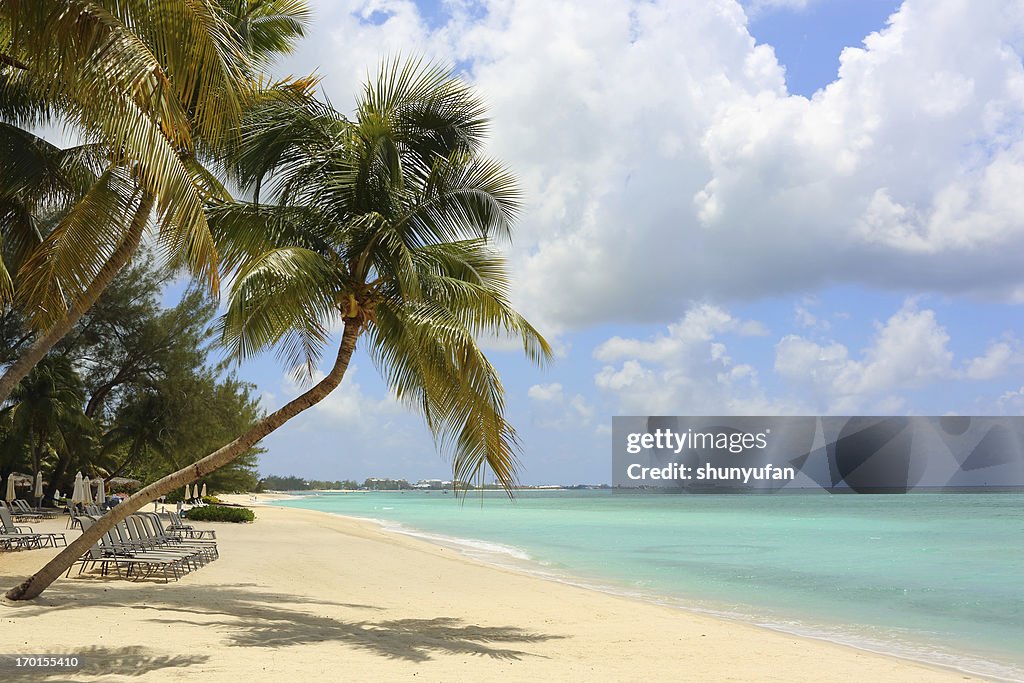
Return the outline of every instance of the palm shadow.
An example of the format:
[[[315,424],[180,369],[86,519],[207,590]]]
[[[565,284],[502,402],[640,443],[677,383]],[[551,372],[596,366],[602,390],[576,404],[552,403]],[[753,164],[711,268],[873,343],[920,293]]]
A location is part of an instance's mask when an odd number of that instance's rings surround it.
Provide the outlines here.
[[[78,666],[59,668],[16,667],[11,656],[5,656],[0,671],[0,680],[11,683],[31,682],[58,683],[80,681],[86,678],[119,675],[133,677],[165,669],[173,669],[207,662],[210,658],[205,655],[168,655],[142,646],[130,646],[121,648],[93,647],[66,655],[78,658]],[[60,657],[55,652],[47,656]]]
[[[453,616],[397,619],[370,618],[385,610],[381,607],[359,603],[336,602],[325,598],[268,591],[255,584],[241,583],[217,586],[203,586],[200,592],[184,584],[171,584],[157,588],[151,585],[134,600],[131,591],[120,591],[116,599],[120,606],[154,613],[149,622],[161,624],[190,624],[222,633],[227,647],[283,648],[311,643],[330,642],[349,645],[386,658],[416,663],[430,660],[437,655],[468,655],[510,660],[542,656],[522,650],[523,646],[566,637],[532,631],[515,626],[485,626],[468,623]],[[60,591],[47,591],[45,602],[20,603],[10,616],[30,616],[79,607],[111,605],[111,596],[96,583],[91,581],[67,587],[69,594],[60,595]],[[323,614],[354,610],[370,612],[362,618],[347,619]],[[200,662],[185,662],[181,666]]]

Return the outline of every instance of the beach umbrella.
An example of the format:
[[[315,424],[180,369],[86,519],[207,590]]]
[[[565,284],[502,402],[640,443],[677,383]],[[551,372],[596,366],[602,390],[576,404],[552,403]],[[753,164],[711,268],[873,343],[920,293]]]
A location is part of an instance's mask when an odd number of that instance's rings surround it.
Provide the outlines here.
[[[71,497],[72,504],[78,504],[82,502],[84,498],[83,493],[83,480],[81,472],[76,473],[73,491]]]
[[[36,499],[40,499],[44,496],[43,487],[43,479],[41,471],[37,473],[35,479],[34,496]]]
[[[83,478],[82,485],[82,502],[86,505],[93,505],[92,492],[92,481],[86,478]]]
[[[104,501],[106,497],[105,492],[105,487],[104,480],[98,477],[95,481],[97,485],[96,501],[99,505]]]
[[[14,477],[13,473],[8,475],[7,482],[5,497],[5,501],[9,502],[13,502],[16,497],[15,492]]]
[[[200,496],[201,498],[205,498],[207,495],[207,487],[205,483],[202,486],[202,488]]]
[[[59,489],[54,491],[54,500],[58,500],[61,498],[61,494],[59,490]]]

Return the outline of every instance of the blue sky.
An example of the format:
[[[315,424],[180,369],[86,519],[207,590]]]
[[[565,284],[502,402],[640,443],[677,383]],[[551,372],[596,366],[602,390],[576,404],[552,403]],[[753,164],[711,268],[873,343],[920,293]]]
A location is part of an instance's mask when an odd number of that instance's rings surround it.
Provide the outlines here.
[[[523,441],[521,480],[527,483],[594,483],[610,481],[610,424],[616,414],[1018,414],[1024,406],[1024,349],[1021,330],[1024,151],[1024,13],[1017,2],[951,0],[719,0],[485,1],[321,0],[309,39],[279,67],[280,74],[318,71],[334,106],[347,110],[359,84],[385,53],[418,53],[459,66],[488,102],[492,113],[491,153],[510,164],[522,180],[528,201],[513,244],[504,246],[515,281],[515,302],[555,344],[559,356],[545,369],[533,368],[514,351],[496,348],[491,353],[507,384],[510,416]],[[261,472],[327,479],[398,476],[412,479],[450,476],[419,418],[391,400],[367,356],[358,352],[351,375],[331,398],[267,439]],[[239,366],[239,375],[256,383],[269,409],[300,391],[272,356]]]

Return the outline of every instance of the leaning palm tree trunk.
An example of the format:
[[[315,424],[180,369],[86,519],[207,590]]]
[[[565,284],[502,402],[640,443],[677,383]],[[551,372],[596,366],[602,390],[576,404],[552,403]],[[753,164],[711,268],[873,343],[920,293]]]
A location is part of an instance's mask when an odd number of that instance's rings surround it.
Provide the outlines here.
[[[111,510],[36,573],[6,593],[9,600],[28,600],[37,597],[108,531],[118,523],[150,502],[225,465],[244,453],[259,441],[293,417],[321,401],[340,384],[355,348],[361,327],[358,319],[348,319],[345,323],[338,355],[329,374],[311,388],[273,413],[259,421],[243,435],[198,461],[147,486]]]
[[[104,290],[138,250],[151,211],[155,202],[155,196],[146,192],[137,209],[125,238],[105,263],[95,278],[62,319],[50,327],[43,336],[36,340],[0,377],[0,405],[5,403],[18,383],[31,371],[56,343],[62,339],[101,296]]]

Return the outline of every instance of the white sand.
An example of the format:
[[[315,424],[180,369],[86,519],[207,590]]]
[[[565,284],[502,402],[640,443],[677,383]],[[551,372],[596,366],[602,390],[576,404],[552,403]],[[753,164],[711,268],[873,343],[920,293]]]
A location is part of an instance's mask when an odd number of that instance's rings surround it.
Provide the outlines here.
[[[75,673],[48,674],[18,670],[0,671],[0,681],[300,681],[309,677],[361,681],[425,680],[658,681],[947,681],[980,679],[885,656],[596,592],[484,565],[413,538],[382,531],[372,523],[309,511],[259,506],[254,525],[196,524],[216,529],[222,558],[170,585],[94,578],[60,579],[35,602],[0,604],[0,654],[79,654],[87,665]],[[7,589],[56,553],[47,549],[0,554],[0,587]],[[62,522],[32,525],[64,531]]]

